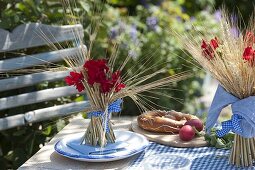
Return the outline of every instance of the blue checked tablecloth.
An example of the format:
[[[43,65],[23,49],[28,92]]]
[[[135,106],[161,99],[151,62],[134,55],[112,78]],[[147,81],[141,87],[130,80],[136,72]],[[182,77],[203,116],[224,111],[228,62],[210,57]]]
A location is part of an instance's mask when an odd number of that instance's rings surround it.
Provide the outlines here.
[[[191,168],[189,169],[194,170],[238,170],[243,169],[250,170],[255,169],[255,167],[245,168],[236,168],[235,166],[231,165],[228,164],[228,157],[230,153],[230,150],[218,149],[211,147],[188,148],[178,148],[162,145],[152,142],[151,141],[149,145],[145,150],[145,151],[138,156],[131,164],[131,166],[127,169],[130,170],[143,170],[143,163],[144,159],[148,157],[153,155],[157,155],[167,153],[171,154],[178,155],[188,158],[192,161]]]

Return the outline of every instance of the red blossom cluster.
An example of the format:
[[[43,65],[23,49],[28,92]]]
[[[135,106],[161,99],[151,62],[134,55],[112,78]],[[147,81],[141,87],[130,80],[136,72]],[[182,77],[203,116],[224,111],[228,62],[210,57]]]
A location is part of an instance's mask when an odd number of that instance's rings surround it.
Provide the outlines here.
[[[96,83],[100,85],[100,90],[102,93],[106,93],[111,91],[114,87],[114,92],[118,92],[119,91],[123,88],[125,88],[125,84],[121,83],[120,72],[121,71],[117,71],[113,73],[111,73],[106,61],[107,60],[101,59],[97,59],[99,60],[89,60],[84,63],[83,68],[87,75],[87,80],[88,84],[92,86]],[[83,76],[82,73],[71,72],[69,77],[68,75],[65,80],[68,85],[75,85],[79,92],[83,90],[84,90],[84,86],[82,82],[83,81],[85,81]]]
[[[247,61],[248,62],[250,66],[254,66],[255,51],[251,46],[249,46],[245,48],[243,54],[243,59]]]
[[[80,92],[84,90],[85,89],[83,84],[82,82],[84,78],[83,74],[80,72],[81,73],[74,72],[70,72],[70,76],[68,76],[65,78],[65,82],[70,86],[72,85],[76,86],[76,89]]]
[[[244,50],[243,55],[243,59],[248,62],[250,66],[254,66],[255,62],[254,63],[255,57],[255,51],[252,47],[255,42],[255,37],[253,32],[247,31],[244,37],[244,42],[247,47]]]
[[[214,51],[219,47],[219,43],[217,38],[215,37],[216,38],[209,40],[211,41],[207,43],[206,41],[202,40],[201,49],[202,47],[202,53],[206,58],[210,60],[211,59],[213,59],[214,55]]]

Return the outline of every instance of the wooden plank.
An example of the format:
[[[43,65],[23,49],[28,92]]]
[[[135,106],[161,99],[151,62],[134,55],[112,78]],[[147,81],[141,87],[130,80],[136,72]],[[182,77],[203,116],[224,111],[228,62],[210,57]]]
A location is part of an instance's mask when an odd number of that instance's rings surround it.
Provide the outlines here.
[[[69,96],[77,94],[79,92],[72,86],[63,86],[65,87],[61,87],[50,89],[42,90],[34,92],[22,94],[14,96],[7,97],[5,98],[1,98],[0,101],[1,105],[0,106],[0,110],[9,109],[7,108],[12,108],[20,106],[27,105],[40,102],[47,101],[59,98],[60,97]]]
[[[25,118],[26,122],[31,123],[37,122],[41,121],[46,120],[57,117],[67,116],[71,114],[81,112],[85,110],[85,108],[89,107],[89,102],[87,101],[83,101],[81,102],[76,102],[63,105],[60,105],[52,107],[40,109],[32,111],[25,113]]]
[[[11,116],[3,118],[0,119],[0,131],[3,130],[9,129],[15,127],[25,125],[26,121],[25,123],[25,115],[23,114],[19,114],[17,115]]]
[[[60,80],[69,75],[69,70],[65,71],[61,71],[55,72],[49,71],[45,72],[37,73],[21,76],[5,79],[0,80],[0,92],[15,89],[30,86],[44,81],[48,81],[48,82]]]
[[[82,25],[79,24],[75,25],[55,26],[51,26],[38,23],[27,23],[29,24],[24,24],[17,27],[11,32],[1,29],[0,30],[0,52],[10,51],[15,50],[40,46],[48,44],[45,39],[42,38],[42,33],[46,35],[49,40],[54,43],[67,41],[74,40],[77,35],[78,35],[83,38],[83,29]]]
[[[83,111],[85,108],[89,106],[89,102],[87,101],[81,101],[83,102],[78,102],[70,103],[62,105],[55,106],[47,108],[40,109],[28,112],[24,114],[20,114],[3,118],[0,119],[0,131],[12,128],[19,126],[22,126],[29,123],[33,123],[58,117],[66,116]]]
[[[55,62],[62,61],[64,57],[73,57],[79,54],[81,49],[80,47],[74,47],[76,48],[61,49],[63,50],[54,51],[27,56],[19,57],[11,59],[1,60],[0,63],[0,72],[7,72],[13,70],[21,69],[31,67],[33,66],[46,64],[49,62]]]

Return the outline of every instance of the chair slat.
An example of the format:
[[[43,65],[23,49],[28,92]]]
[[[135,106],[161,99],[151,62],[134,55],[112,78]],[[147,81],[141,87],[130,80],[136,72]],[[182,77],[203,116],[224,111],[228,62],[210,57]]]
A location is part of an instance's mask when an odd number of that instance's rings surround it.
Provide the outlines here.
[[[61,87],[50,89],[42,90],[34,92],[22,94],[16,96],[12,96],[0,99],[0,110],[2,110],[16,107],[26,105],[47,101],[59,98],[60,97],[66,96],[70,96],[76,94],[77,94],[77,90],[74,87],[70,86],[63,86],[65,87]]]
[[[78,35],[83,38],[83,29],[82,25],[78,24],[76,25],[56,26],[52,26],[36,23],[27,23],[29,24],[24,24],[17,27],[11,32],[1,29],[0,30],[0,52],[10,51],[15,50],[34,47],[40,46],[48,44],[46,40],[43,38],[43,34],[47,35],[47,37],[50,41],[54,43],[67,41],[74,40],[77,35]]]
[[[87,107],[89,106],[89,102],[88,101],[84,101],[80,102],[77,102],[61,105],[40,109],[28,112],[24,114],[20,114],[3,118],[0,119],[0,131],[3,130],[9,129],[14,127],[21,126],[25,125],[25,124],[37,122],[50,119],[57,117],[67,116],[73,114],[73,113],[77,113],[82,111]]]
[[[41,121],[56,117],[59,117],[71,115],[71,114],[84,111],[89,105],[89,102],[87,101],[83,101],[81,102],[77,102],[65,104],[47,108],[41,109],[25,113],[25,120],[30,123],[38,122]]]
[[[21,69],[39,65],[47,64],[49,62],[55,62],[62,61],[63,59],[63,57],[72,57],[80,53],[81,48],[77,47],[75,48],[71,48],[54,51],[27,56],[19,57],[11,59],[1,60],[0,63],[0,72],[4,72],[3,73],[13,70]]]
[[[0,30],[0,53],[10,52],[16,50],[42,46],[46,45],[50,42],[55,44],[68,41],[68,43],[73,43],[77,48],[71,48],[37,54],[21,56],[15,58],[0,60],[0,73],[6,73],[17,70],[62,61],[66,57],[74,57],[82,51],[87,52],[86,46],[79,46],[76,41],[78,37],[83,38],[84,34],[82,25],[52,26],[36,23],[22,24],[16,28],[11,32],[1,29]],[[39,109],[27,112],[23,114],[19,114],[7,117],[0,118],[0,131],[11,128],[45,120],[60,116],[65,116],[82,111],[89,106],[88,101],[84,101],[80,102],[77,102]],[[11,96],[0,98],[0,110],[2,110],[48,101],[56,99],[60,97],[76,95],[77,91],[74,87],[66,86],[64,87],[60,87],[21,94],[15,96]],[[24,75],[0,80],[0,92],[10,90],[21,88],[34,85],[44,81],[48,81],[50,82],[62,79],[69,74],[69,70],[54,72],[48,71]],[[45,34],[47,38],[43,37]],[[79,93],[84,94],[85,92]]]
[[[25,115],[23,114],[20,114],[16,115],[3,118],[0,119],[0,130],[4,130],[19,126],[25,125]]]
[[[44,81],[49,81],[47,82],[56,81],[62,79],[68,75],[70,71],[68,70],[66,71],[61,71],[55,72],[49,71],[45,72],[37,73],[21,76],[5,79],[0,80],[0,92],[10,90],[24,87],[31,86]]]

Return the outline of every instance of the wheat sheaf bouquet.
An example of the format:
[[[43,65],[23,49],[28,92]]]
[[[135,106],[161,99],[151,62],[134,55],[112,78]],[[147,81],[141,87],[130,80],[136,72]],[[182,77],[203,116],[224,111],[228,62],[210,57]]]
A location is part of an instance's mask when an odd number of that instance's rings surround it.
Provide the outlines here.
[[[185,48],[204,69],[210,72],[213,77],[219,81],[219,85],[208,113],[206,124],[207,133],[215,125],[222,109],[227,106],[231,105],[233,115],[230,120],[222,122],[222,128],[216,131],[216,134],[220,137],[222,137],[230,131],[235,133],[234,141],[229,159],[229,163],[239,166],[251,166],[255,160],[255,80],[255,39],[254,32],[255,30],[254,17],[251,18],[250,23],[244,30],[239,29],[238,21],[233,20],[226,10],[222,10],[222,15],[219,24],[219,35],[209,35],[212,37],[201,35],[198,39],[190,34],[183,36],[179,36],[184,44]]]
[[[155,95],[172,97],[165,94],[163,94],[158,90],[166,88],[168,89],[171,84],[181,80],[185,79],[190,75],[187,73],[181,73],[163,78],[159,78],[159,75],[165,72],[164,68],[161,69],[152,73],[150,70],[163,63],[151,63],[152,52],[148,52],[148,56],[144,56],[141,60],[137,60],[138,69],[134,65],[130,68],[125,68],[132,58],[130,55],[122,56],[118,55],[119,41],[114,42],[112,43],[111,52],[108,53],[103,57],[94,56],[92,48],[97,35],[100,31],[101,23],[103,19],[103,15],[96,16],[91,19],[91,24],[87,29],[89,38],[87,41],[86,47],[83,41],[83,37],[78,30],[72,30],[75,37],[75,43],[79,50],[76,55],[68,56],[68,54],[63,57],[68,67],[60,67],[59,69],[66,69],[71,70],[69,75],[65,78],[65,82],[69,85],[77,89],[77,92],[81,92],[85,91],[90,104],[89,108],[83,108],[87,115],[91,120],[87,129],[82,139],[81,144],[104,147],[109,143],[114,143],[116,139],[112,128],[111,117],[112,113],[120,112],[124,97],[130,97],[141,110],[153,109],[152,105],[156,104],[151,100],[157,98]],[[81,16],[76,15],[72,8],[71,1],[67,0],[63,0],[63,4],[65,11],[68,16],[76,16],[74,17],[69,17],[68,23],[73,24],[79,24],[81,20]],[[43,38],[46,40],[53,49],[64,48],[59,44],[55,45],[49,40],[48,36],[42,33]],[[96,13],[101,13],[102,9],[102,5],[98,4],[94,5]],[[58,67],[53,69],[58,70]]]

